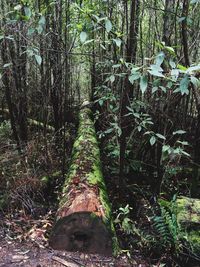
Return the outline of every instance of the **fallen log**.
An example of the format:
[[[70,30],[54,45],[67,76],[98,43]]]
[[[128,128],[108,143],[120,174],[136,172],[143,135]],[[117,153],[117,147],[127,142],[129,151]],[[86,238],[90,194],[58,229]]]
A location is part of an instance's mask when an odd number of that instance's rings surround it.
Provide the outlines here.
[[[55,128],[54,127],[50,125],[46,125],[42,122],[29,118],[27,118],[27,121],[30,126],[35,127],[39,129],[46,129],[46,131],[50,132],[54,132],[55,130]],[[7,115],[9,117],[10,114],[8,109],[1,109],[0,107],[0,113],[3,114]]]
[[[118,249],[118,245],[111,216],[111,210],[104,180],[101,169],[100,154],[94,126],[91,116],[91,110],[87,107],[80,110],[79,121],[79,127],[77,137],[73,147],[71,167],[65,181],[58,209],[56,222],[49,240],[49,244],[53,249],[72,251],[80,251],[86,253],[97,253],[107,255],[115,254]]]

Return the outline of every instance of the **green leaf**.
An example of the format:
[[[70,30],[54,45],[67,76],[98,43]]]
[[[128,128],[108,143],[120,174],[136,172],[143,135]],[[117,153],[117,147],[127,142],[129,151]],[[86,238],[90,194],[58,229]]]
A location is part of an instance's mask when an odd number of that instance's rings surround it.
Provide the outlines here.
[[[172,47],[166,46],[165,47],[165,48],[170,54],[175,55],[175,51]]]
[[[196,71],[196,72],[199,71],[200,71],[200,65],[195,65],[197,66],[192,66],[187,69],[186,73],[189,73],[190,74]]]
[[[81,43],[84,43],[86,41],[87,37],[87,33],[83,31],[80,33],[80,39]]]
[[[18,11],[22,9],[22,5],[20,4],[16,5],[16,7],[15,5],[14,10]]]
[[[105,27],[107,32],[109,33],[112,29],[112,24],[110,20],[108,18],[105,22]]]
[[[200,3],[200,0],[191,0],[190,4],[191,2],[191,4]]]
[[[200,80],[193,76],[190,77],[191,82],[194,86],[195,88],[199,88],[200,86]]]
[[[178,64],[177,67],[178,69],[183,71],[187,71],[187,67],[184,66],[180,64]]]
[[[160,89],[165,93],[166,93],[166,88],[163,86],[159,86]]]
[[[41,66],[42,60],[42,59],[40,55],[34,55],[35,57],[35,59],[39,66],[40,64]]]
[[[161,139],[166,140],[165,136],[162,135],[158,133],[156,133],[156,136]]]
[[[31,17],[32,13],[29,7],[24,7],[25,14],[29,19]]]
[[[156,142],[156,138],[157,137],[153,136],[150,138],[150,143],[152,147]]]
[[[187,96],[189,93],[189,88],[188,90],[189,82],[190,82],[189,79],[188,75],[187,75],[181,80],[180,85],[180,91],[182,95],[186,94]]]
[[[146,90],[148,85],[148,80],[146,75],[144,75],[140,77],[140,89],[142,92],[143,95]]]
[[[130,78],[128,78],[131,84],[133,84],[135,80],[138,80],[141,76],[141,74],[137,72],[133,73],[133,74],[128,77]]]
[[[152,88],[152,93],[154,93],[158,90],[158,86],[157,88],[156,86]]]
[[[12,64],[11,62],[9,63],[7,63],[3,65],[3,68],[7,68],[13,65]]]
[[[113,75],[112,74],[109,78],[109,79],[112,84],[115,80],[115,76]]]
[[[179,23],[184,21],[186,18],[187,17],[180,17],[179,19],[178,17],[178,21]]]
[[[173,135],[179,134],[180,135],[185,134],[187,132],[183,130],[178,130],[174,132],[173,131]]]
[[[160,52],[156,57],[156,65],[159,66],[163,63],[165,56],[166,55],[162,52]]]
[[[41,17],[38,23],[40,24],[38,25],[45,26],[46,21],[45,16],[41,16]]]
[[[159,77],[165,77],[162,73],[157,70],[148,70],[149,73],[154,76]]]
[[[176,64],[170,57],[169,65],[170,63],[171,68],[175,69],[176,68]]]
[[[122,40],[119,38],[115,39],[113,39],[113,40],[118,47],[120,48],[121,46]]]
[[[176,82],[178,78],[179,74],[179,70],[177,69],[172,69],[171,71],[171,75],[172,81]]]

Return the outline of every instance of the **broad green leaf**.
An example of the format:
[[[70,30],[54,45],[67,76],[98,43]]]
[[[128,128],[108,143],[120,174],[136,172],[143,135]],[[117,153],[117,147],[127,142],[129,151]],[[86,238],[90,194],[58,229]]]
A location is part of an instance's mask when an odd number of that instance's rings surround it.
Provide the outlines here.
[[[115,80],[115,76],[113,75],[112,74],[109,78],[109,79],[112,84]]]
[[[171,71],[171,75],[172,81],[176,82],[178,78],[179,74],[179,69],[172,69]]]
[[[156,65],[159,66],[163,63],[165,56],[166,55],[162,52],[160,52],[156,57]]]
[[[148,70],[149,73],[154,76],[159,77],[165,77],[162,73],[157,70]]]
[[[121,46],[122,40],[119,38],[115,39],[113,39],[113,40],[118,47],[120,48]]]
[[[171,68],[175,69],[176,68],[176,64],[170,57],[169,65],[170,63]]]
[[[187,67],[184,66],[180,64],[178,64],[177,67],[178,69],[183,71],[187,71]]]
[[[173,135],[179,134],[180,135],[185,134],[187,132],[183,130],[178,130],[174,132],[173,131]]]
[[[85,45],[90,43],[94,41],[94,39],[91,39],[86,41],[85,40],[84,45]]]
[[[106,49],[106,47],[101,44],[100,45],[105,51]]]
[[[184,21],[186,18],[187,17],[180,17],[179,19],[178,17],[178,21],[179,23]]]
[[[175,55],[175,51],[174,48],[167,46],[165,46],[166,49],[170,54]]]
[[[46,21],[45,16],[41,16],[41,17],[38,23],[39,23],[39,25],[45,26]]]
[[[165,136],[162,135],[158,133],[156,133],[156,136],[161,139],[166,140]]]
[[[191,82],[195,87],[196,88],[200,88],[200,80],[193,76],[190,77]]]
[[[188,75],[186,76],[181,80],[180,85],[180,91],[182,95],[187,94],[188,96],[189,92],[189,88],[188,90],[189,82],[190,82],[189,79]]]
[[[170,150],[170,146],[169,145],[165,145],[162,147],[162,151],[163,153]]]
[[[18,11],[22,9],[22,5],[20,4],[16,5],[16,7],[15,5],[14,10]]]
[[[115,69],[116,68],[122,67],[121,66],[121,64],[116,64],[111,67]]]
[[[28,7],[24,7],[25,14],[29,19],[31,17],[32,13],[30,8]]]
[[[190,4],[191,2],[191,4],[200,3],[200,0],[191,0]]]
[[[3,68],[6,68],[12,66],[12,65],[11,61],[10,63],[7,63],[3,65]]]
[[[84,43],[86,41],[87,37],[87,33],[83,31],[80,33],[80,39],[81,43]]]
[[[158,86],[157,88],[156,86],[152,88],[152,93],[154,93],[158,90]]]
[[[41,34],[43,31],[43,26],[39,24],[37,28],[38,34]]]
[[[144,75],[140,77],[140,89],[142,92],[143,95],[146,90],[148,85],[148,80],[146,75]]]
[[[34,55],[35,57],[35,59],[39,66],[40,64],[41,66],[42,60],[42,59],[40,55]]]
[[[159,86],[160,89],[165,93],[166,93],[166,88],[163,86]]]
[[[150,138],[150,143],[152,147],[156,142],[156,138],[157,137],[153,136]]]
[[[195,65],[197,66],[192,66],[187,69],[186,73],[189,73],[190,74],[196,71],[200,71],[200,65]]]
[[[135,80],[138,80],[141,76],[141,74],[137,72],[136,72],[132,74],[131,74],[128,79],[129,79],[130,83],[133,84]]]
[[[107,32],[109,33],[112,29],[112,24],[110,20],[108,18],[105,22],[105,27]]]

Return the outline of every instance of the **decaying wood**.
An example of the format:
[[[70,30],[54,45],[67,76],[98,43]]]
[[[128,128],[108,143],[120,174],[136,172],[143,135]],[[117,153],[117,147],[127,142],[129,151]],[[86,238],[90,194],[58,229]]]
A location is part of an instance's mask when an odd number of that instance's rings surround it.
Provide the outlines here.
[[[105,183],[102,175],[99,149],[93,122],[91,118],[91,110],[87,107],[80,110],[80,123],[77,138],[73,147],[71,167],[65,181],[59,206],[57,213],[57,218],[56,223],[52,231],[49,242],[50,246],[57,250],[79,251],[87,253],[97,253],[107,255],[111,255],[114,247],[114,252],[116,252],[117,247],[117,243],[111,217],[111,211],[107,194]]]

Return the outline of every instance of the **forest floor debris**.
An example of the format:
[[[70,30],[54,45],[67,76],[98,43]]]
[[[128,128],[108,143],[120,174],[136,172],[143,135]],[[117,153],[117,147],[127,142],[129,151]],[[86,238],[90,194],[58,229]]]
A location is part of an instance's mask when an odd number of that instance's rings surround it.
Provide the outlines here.
[[[48,247],[48,233],[52,223],[52,217],[49,213],[37,220],[32,219],[31,216],[23,216],[19,214],[15,214],[15,218],[13,218],[0,214],[1,218],[0,229],[0,267],[51,267],[61,267],[65,266],[72,267],[132,267],[136,266],[145,267],[150,266],[143,261],[138,254],[135,259],[129,259],[126,255],[122,255],[117,258],[101,256],[102,255],[92,255],[76,252],[56,251]]]

